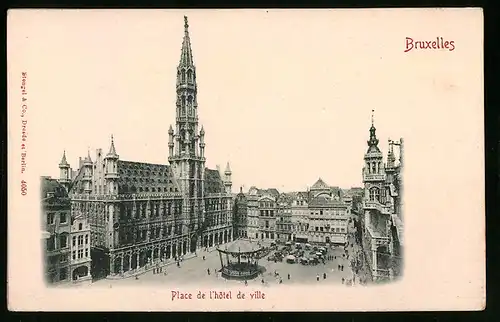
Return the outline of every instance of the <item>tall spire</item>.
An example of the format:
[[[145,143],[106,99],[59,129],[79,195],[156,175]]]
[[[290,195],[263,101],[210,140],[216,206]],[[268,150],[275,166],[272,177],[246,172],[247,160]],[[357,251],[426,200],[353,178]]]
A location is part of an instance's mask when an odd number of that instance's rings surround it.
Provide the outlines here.
[[[184,36],[182,46],[180,62],[180,66],[194,66],[194,65],[191,46],[189,32],[188,28],[189,28],[188,20],[187,16],[184,16]]]
[[[369,147],[369,152],[373,149],[375,149],[376,152],[379,152],[378,145],[379,141],[376,136],[376,129],[374,125],[374,110],[372,110],[371,122],[370,133],[370,138],[368,142],[367,140],[367,143]]]

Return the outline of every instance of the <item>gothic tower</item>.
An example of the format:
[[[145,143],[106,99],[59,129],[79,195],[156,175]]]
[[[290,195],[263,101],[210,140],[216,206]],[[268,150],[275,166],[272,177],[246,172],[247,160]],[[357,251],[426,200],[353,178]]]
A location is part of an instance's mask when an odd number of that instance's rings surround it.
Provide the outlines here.
[[[188,228],[189,233],[194,232],[204,219],[204,188],[205,166],[204,148],[205,148],[203,127],[198,132],[198,117],[196,71],[193,58],[188,27],[189,27],[187,17],[184,17],[184,35],[181,52],[180,62],[177,68],[176,94],[176,122],[175,131],[171,126],[168,131],[169,137],[169,162],[175,175],[178,179],[183,195],[183,213],[184,229]]]
[[[84,191],[87,195],[92,193],[92,186],[93,168],[93,164],[92,160],[90,156],[90,151],[88,151],[88,155],[87,156],[83,161],[83,174],[82,181],[84,185]]]
[[[364,202],[375,203],[385,203],[385,181],[386,177],[385,172],[385,168],[383,164],[383,155],[378,146],[379,141],[376,136],[376,129],[374,125],[373,113],[372,109],[372,123],[369,131],[371,136],[367,142],[368,146],[368,149],[364,157],[365,164],[363,168],[363,179],[365,194]],[[365,216],[366,223],[369,224],[370,220],[370,215]]]
[[[71,169],[69,164],[66,159],[65,150],[63,153],[62,159],[59,165],[60,172],[59,183],[65,187],[67,191],[68,190],[71,180]]]
[[[108,153],[104,159],[104,177],[106,184],[106,188],[105,193],[109,195],[114,195],[115,197],[118,193],[118,179],[119,179],[117,167],[119,156],[116,152],[114,143],[113,136],[111,136],[111,144],[110,149]],[[108,217],[107,224],[108,224],[107,231],[108,232],[106,246],[109,248],[113,249],[115,244],[118,242],[118,232],[115,225],[118,221],[118,217],[115,215],[117,211],[117,207],[114,202],[109,202],[111,203],[106,204]]]

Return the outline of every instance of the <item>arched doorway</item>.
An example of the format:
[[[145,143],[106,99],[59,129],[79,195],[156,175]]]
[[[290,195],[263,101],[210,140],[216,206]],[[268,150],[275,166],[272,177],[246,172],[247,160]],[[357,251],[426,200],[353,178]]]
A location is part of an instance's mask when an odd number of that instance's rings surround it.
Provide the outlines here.
[[[130,258],[131,258],[131,268],[133,269],[137,269],[138,266],[137,257],[136,253],[133,253]]]
[[[131,257],[128,255],[127,254],[124,258],[123,267],[124,271],[128,271],[129,267],[131,267],[130,263],[131,261]]]
[[[113,267],[113,271],[115,274],[120,272],[121,270],[121,257],[116,257],[114,260]]]
[[[165,255],[166,259],[170,259],[171,257],[171,245],[167,245],[166,249],[165,250]]]
[[[190,252],[193,253],[196,251],[197,239],[198,239],[196,235],[194,235],[191,240],[190,247]]]
[[[88,275],[88,267],[86,266],[80,266],[73,270],[72,276],[73,280],[77,280],[80,278],[84,277]]]

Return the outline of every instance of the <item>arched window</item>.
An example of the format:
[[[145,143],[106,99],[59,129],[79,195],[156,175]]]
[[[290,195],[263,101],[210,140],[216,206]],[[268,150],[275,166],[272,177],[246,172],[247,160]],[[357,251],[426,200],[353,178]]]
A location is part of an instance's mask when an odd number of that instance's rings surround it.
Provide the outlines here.
[[[185,70],[182,70],[181,73],[181,78],[182,82],[185,82],[186,78],[186,74]]]
[[[372,173],[377,173],[376,170],[376,164],[374,161],[372,164]]]
[[[187,71],[188,81],[191,82],[193,81],[192,76],[192,70],[188,69],[190,70]]]
[[[82,230],[83,228],[83,224],[81,223],[79,223],[79,230]]]
[[[380,192],[378,188],[376,187],[372,187],[369,191],[369,197],[370,201],[380,201]]]

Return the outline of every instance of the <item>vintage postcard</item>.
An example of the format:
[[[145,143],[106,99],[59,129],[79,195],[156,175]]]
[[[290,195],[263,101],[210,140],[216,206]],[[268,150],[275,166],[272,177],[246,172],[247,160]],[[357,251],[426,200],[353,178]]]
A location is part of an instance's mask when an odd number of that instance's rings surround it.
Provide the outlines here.
[[[8,210],[8,302],[10,310],[63,311],[186,311],[341,311],[482,310],[485,305],[485,236],[483,112],[483,14],[481,8],[435,9],[271,10],[9,10],[8,15]]]

